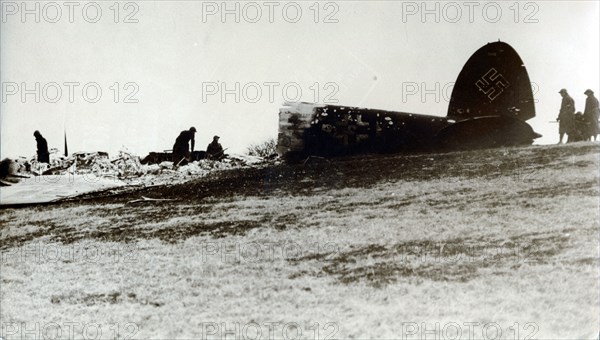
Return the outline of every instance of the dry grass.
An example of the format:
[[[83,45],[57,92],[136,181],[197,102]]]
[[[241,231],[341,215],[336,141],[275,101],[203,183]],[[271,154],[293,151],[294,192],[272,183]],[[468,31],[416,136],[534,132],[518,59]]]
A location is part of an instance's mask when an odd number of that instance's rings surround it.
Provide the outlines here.
[[[1,311],[4,338],[17,331],[6,327],[19,323],[47,325],[75,322],[75,339],[90,322],[99,324],[106,339],[118,328],[122,338],[220,338],[223,325],[237,333],[228,338],[252,338],[249,325],[259,324],[263,338],[268,338],[269,322],[277,339],[302,331],[302,338],[321,338],[419,338],[439,324],[438,339],[450,339],[455,326],[460,325],[463,339],[469,339],[468,323],[473,322],[473,338],[494,337],[496,325],[502,332],[500,338],[521,339],[534,332],[536,338],[583,339],[597,337],[599,320],[598,251],[598,146],[588,143],[564,146],[488,150],[437,155],[371,156],[227,173],[183,185],[147,190],[145,196],[178,198],[174,201],[132,206],[126,202],[136,195],[0,211],[2,262],[0,277]]]

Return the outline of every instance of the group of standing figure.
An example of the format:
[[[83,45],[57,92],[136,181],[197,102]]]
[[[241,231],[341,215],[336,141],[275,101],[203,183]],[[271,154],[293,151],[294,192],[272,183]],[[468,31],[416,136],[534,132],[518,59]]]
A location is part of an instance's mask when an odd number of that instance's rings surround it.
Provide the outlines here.
[[[567,143],[571,142],[596,140],[599,130],[599,121],[600,112],[598,99],[594,96],[594,92],[588,88],[584,93],[587,97],[584,112],[575,112],[575,103],[573,99],[568,93],[566,89],[562,89],[558,92],[562,95],[562,101],[560,111],[556,120],[559,122],[559,133],[560,139],[558,144],[563,143],[564,135],[568,135]]]
[[[196,131],[195,127],[192,127],[188,130],[182,131],[177,138],[173,147],[173,162],[181,165],[192,160],[191,153],[193,153],[195,145],[195,135]],[[40,132],[36,130],[33,134],[36,140],[37,148],[37,160],[41,163],[50,163],[50,155],[47,140],[42,136]],[[227,156],[224,154],[224,150],[219,142],[219,136],[214,136],[212,141],[208,146],[204,158],[216,160],[221,160]]]

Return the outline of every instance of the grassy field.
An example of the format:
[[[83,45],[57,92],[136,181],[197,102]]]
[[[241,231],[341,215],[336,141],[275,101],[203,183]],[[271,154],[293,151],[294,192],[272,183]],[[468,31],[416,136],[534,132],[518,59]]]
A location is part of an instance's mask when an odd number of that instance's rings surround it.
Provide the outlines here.
[[[327,160],[309,159],[305,163],[221,172],[183,184],[153,188],[117,196],[75,200],[61,204],[0,210],[2,263],[0,273],[2,339],[45,338],[262,339],[321,339],[336,338],[422,339],[594,339],[598,337],[600,308],[599,288],[599,145],[579,143],[570,145],[485,150],[442,154],[367,156]],[[175,199],[163,202],[127,203],[142,196]]]

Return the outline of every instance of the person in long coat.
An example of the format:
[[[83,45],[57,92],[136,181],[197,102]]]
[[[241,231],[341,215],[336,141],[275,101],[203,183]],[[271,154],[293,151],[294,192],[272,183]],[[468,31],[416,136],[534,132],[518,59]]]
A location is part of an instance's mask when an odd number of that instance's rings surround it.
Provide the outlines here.
[[[559,92],[562,97],[561,107],[556,121],[559,122],[559,137],[560,135],[559,144],[563,143],[563,139],[565,134],[569,134],[573,128],[573,124],[575,109],[575,104],[573,99],[568,93],[566,89],[561,89]]]
[[[586,140],[591,140],[592,138],[595,142],[597,137],[599,133],[599,127],[598,122],[600,114],[599,107],[599,103],[598,99],[594,96],[594,92],[589,89],[584,92],[587,96],[585,107],[583,115],[586,122],[587,128]]]
[[[38,162],[42,163],[46,163],[48,164],[50,163],[49,158],[49,154],[48,145],[46,139],[42,136],[40,132],[36,130],[33,134],[36,140],[37,148],[37,158]]]

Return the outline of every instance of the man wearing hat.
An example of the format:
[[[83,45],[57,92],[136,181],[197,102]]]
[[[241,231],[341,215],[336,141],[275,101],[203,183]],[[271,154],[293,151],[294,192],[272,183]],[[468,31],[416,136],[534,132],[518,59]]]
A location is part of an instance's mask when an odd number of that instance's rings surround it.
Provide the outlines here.
[[[176,139],[175,143],[173,147],[173,158],[172,158],[174,165],[181,165],[188,162],[190,158],[190,153],[194,151],[195,142],[195,138],[196,128],[192,127],[188,130],[182,131]],[[191,152],[190,147],[189,142],[191,142]]]
[[[221,145],[218,141],[220,137],[218,136],[214,136],[212,141],[207,147],[207,151],[206,151],[208,159],[219,160],[220,160],[224,158],[224,151]]]
[[[597,136],[599,133],[598,119],[600,114],[599,109],[599,103],[598,99],[594,95],[594,93],[590,88],[583,93],[588,96],[586,100],[585,109],[583,115],[585,120],[587,124],[587,129],[586,140],[589,140],[593,138],[593,141],[596,141]]]
[[[33,134],[36,140],[37,146],[37,158],[38,162],[42,163],[46,163],[49,164],[49,154],[48,147],[46,139],[42,136],[40,132],[36,130]]]
[[[556,121],[559,122],[559,131],[560,139],[558,144],[563,143],[563,138],[565,133],[569,134],[573,127],[573,118],[575,111],[575,106],[574,101],[568,93],[566,89],[562,89],[558,92],[562,95],[562,101],[560,110]]]

